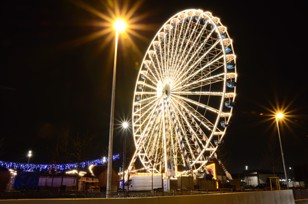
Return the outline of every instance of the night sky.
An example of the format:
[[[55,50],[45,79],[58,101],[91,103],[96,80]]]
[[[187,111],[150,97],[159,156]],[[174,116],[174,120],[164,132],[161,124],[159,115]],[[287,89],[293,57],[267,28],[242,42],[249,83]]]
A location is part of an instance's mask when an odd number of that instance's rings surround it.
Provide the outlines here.
[[[32,163],[72,162],[96,159],[107,155],[114,44],[113,38],[108,38],[109,34],[96,37],[92,36],[103,29],[99,23],[104,21],[101,17],[85,8],[92,8],[108,16],[108,10],[115,4],[121,7],[137,5],[137,1],[86,0],[81,1],[57,0],[14,0],[0,3],[0,47],[1,51],[0,60],[0,160],[4,161],[27,162],[26,154],[30,148],[34,155],[31,159]],[[229,34],[233,40],[237,60],[238,82],[236,104],[230,126],[227,131],[224,142],[219,149],[218,156],[230,172],[241,172],[246,164],[251,169],[282,170],[278,138],[274,119],[269,115],[275,107],[287,108],[288,118],[281,126],[281,136],[287,166],[308,165],[308,127],[307,42],[307,2],[300,0],[288,1],[284,3],[280,1],[251,1],[245,5],[242,1],[202,0],[179,1],[145,0],[140,3],[133,16],[144,29],[137,30],[138,35],[120,37],[118,55],[115,116],[114,153],[121,153],[124,134],[130,135],[127,141],[130,145],[128,156],[134,152],[131,132],[124,133],[119,130],[120,121],[131,116],[133,93],[139,66],[146,50],[157,31],[169,18],[178,12],[190,8],[198,8],[208,11],[220,18],[222,23],[227,26]],[[128,38],[135,42],[128,44]]]

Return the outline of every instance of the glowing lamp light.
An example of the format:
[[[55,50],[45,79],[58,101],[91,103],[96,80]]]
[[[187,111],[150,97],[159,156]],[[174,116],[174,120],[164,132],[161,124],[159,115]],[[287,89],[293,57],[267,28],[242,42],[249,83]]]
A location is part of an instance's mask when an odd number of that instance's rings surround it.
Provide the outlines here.
[[[75,169],[67,171],[66,170],[65,174],[73,175],[74,174],[78,174],[78,171]]]
[[[32,152],[33,151],[29,150],[27,156],[27,157],[31,158],[29,157],[32,157]]]
[[[277,112],[276,115],[276,119],[279,120],[283,118],[284,118],[284,114],[281,112]]]
[[[123,32],[126,28],[127,26],[125,21],[120,19],[119,19],[115,21],[114,25],[114,29],[118,32]]]
[[[83,171],[79,171],[78,175],[82,177],[85,175],[86,175],[87,172]]]
[[[33,170],[41,172],[47,172],[51,170],[52,169],[56,169],[61,172],[77,169],[76,168],[86,169],[91,165],[99,165],[103,164],[103,165],[107,162],[107,158],[103,156],[103,159],[99,159],[86,161],[77,163],[73,163],[53,164],[39,164],[21,163],[6,161],[1,161],[0,159],[0,167],[4,167],[8,169],[19,170],[25,171],[30,169]],[[116,160],[120,159],[120,156],[121,155],[117,154],[112,156],[112,160]]]
[[[122,124],[122,128],[125,129],[127,129],[129,127],[129,123],[126,121],[125,120]]]
[[[88,168],[88,169],[92,176],[94,176],[93,169],[95,166],[96,165],[91,164]]]

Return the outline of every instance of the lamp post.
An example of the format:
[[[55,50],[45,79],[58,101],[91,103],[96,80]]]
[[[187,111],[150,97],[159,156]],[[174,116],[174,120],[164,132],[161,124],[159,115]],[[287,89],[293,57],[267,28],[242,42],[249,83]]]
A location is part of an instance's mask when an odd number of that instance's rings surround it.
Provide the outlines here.
[[[106,198],[110,197],[111,192],[112,170],[112,166],[113,146],[113,139],[114,119],[114,114],[115,98],[116,78],[116,73],[117,57],[118,41],[119,33],[124,31],[126,27],[126,23],[122,20],[116,20],[114,24],[115,34],[115,43],[114,60],[113,73],[112,86],[111,105],[110,118],[109,139],[108,154],[107,171],[107,175],[106,194]]]
[[[29,165],[30,159],[32,156],[32,150],[29,150],[27,154],[28,160],[27,162]]]
[[[126,151],[126,135],[124,135],[123,142],[123,154],[122,165],[123,181],[123,193],[125,190],[125,167]],[[123,121],[125,122],[122,122],[122,127],[125,133],[126,133],[126,131],[129,127],[129,123],[127,121]],[[125,197],[125,194],[124,195]]]
[[[285,178],[287,187],[288,189],[288,179],[286,171],[284,156],[282,144],[281,139],[279,125],[279,120],[283,119],[284,118],[284,114],[281,112],[277,112],[275,116],[276,120],[277,131],[279,140],[281,154],[283,167],[284,173]]]

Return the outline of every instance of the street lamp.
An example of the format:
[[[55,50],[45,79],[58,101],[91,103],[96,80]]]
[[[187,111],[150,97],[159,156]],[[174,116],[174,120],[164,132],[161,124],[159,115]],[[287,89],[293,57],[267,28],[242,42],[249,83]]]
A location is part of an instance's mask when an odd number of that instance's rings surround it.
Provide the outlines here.
[[[27,164],[28,163],[29,165],[30,159],[32,156],[32,150],[29,150],[27,154],[28,160]]]
[[[126,151],[126,135],[124,135],[123,144],[123,154],[122,165],[123,181],[123,193],[125,190],[125,167]],[[122,124],[122,128],[124,131],[125,133],[126,131],[129,127],[129,123],[127,121],[123,121]]]
[[[119,33],[123,32],[125,30],[126,26],[126,25],[125,21],[121,20],[116,20],[114,24],[115,34],[115,43],[114,62],[113,70],[112,89],[111,103],[110,120],[109,139],[108,155],[107,170],[107,180],[106,191],[106,195],[107,199],[110,196],[111,192],[112,171],[112,166],[113,146],[113,139],[114,119],[115,94],[116,82],[116,71],[117,59],[118,39]]]
[[[279,121],[283,119],[284,118],[284,114],[282,112],[278,112],[275,114],[276,122],[277,129],[279,141],[281,153],[282,161],[284,173],[285,178],[287,187],[288,189],[288,180],[286,170],[284,156],[282,144],[281,139],[279,125]]]

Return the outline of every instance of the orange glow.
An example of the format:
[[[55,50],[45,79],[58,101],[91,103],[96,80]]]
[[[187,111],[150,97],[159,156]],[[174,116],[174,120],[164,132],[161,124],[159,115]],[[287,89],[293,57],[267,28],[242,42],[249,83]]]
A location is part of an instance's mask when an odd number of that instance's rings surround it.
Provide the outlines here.
[[[213,164],[206,165],[206,169],[212,173],[213,179],[217,180],[216,167],[215,163],[211,163]],[[217,181],[216,183],[216,189],[218,189],[219,188],[218,183]]]
[[[271,100],[267,99],[265,104],[255,104],[263,109],[260,111],[264,114],[262,116],[256,125],[265,124],[266,132],[272,132],[269,134],[273,137],[277,136],[276,135],[276,123],[279,122],[280,129],[285,134],[289,134],[295,136],[293,137],[298,137],[295,131],[298,128],[303,128],[304,124],[301,121],[302,118],[307,117],[301,112],[302,107],[295,106],[294,103],[299,98],[295,97],[291,99],[286,96],[282,97],[278,97],[277,93],[273,93],[273,97]]]
[[[125,30],[127,26],[126,22],[124,20],[120,19],[116,20],[114,23],[114,27],[117,32],[121,32],[125,31]]]
[[[125,46],[128,46],[134,52],[138,55],[141,55],[141,52],[135,43],[137,39],[148,42],[146,41],[150,40],[144,37],[144,35],[140,34],[140,31],[156,30],[156,26],[145,24],[139,23],[149,16],[149,13],[141,13],[138,16],[138,10],[141,6],[143,1],[134,1],[133,3],[129,3],[132,1],[100,1],[102,5],[90,5],[84,2],[80,1],[71,1],[73,4],[82,9],[97,17],[98,20],[88,19],[92,21],[84,25],[94,27],[100,29],[85,35],[66,43],[64,46],[67,47],[73,47],[80,46],[89,42],[97,40],[101,40],[101,44],[98,49],[101,50],[109,44],[113,43],[115,36],[115,28],[121,33],[122,37],[119,38],[119,42],[125,40]],[[116,19],[121,19],[121,21],[116,21]],[[103,8],[104,10],[98,9]]]
[[[281,112],[277,112],[276,115],[275,115],[277,120],[279,120],[284,118],[284,114]]]

